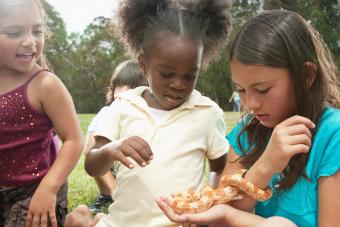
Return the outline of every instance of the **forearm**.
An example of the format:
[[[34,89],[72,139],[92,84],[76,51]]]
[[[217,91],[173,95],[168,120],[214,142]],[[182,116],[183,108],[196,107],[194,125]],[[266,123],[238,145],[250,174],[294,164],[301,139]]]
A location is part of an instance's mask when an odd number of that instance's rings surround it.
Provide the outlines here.
[[[59,153],[58,154],[56,159],[51,168],[48,172],[43,179],[41,183],[44,187],[49,188],[55,193],[60,189],[61,185],[65,183],[67,178],[72,171],[76,165],[78,161],[82,151],[82,146],[81,139],[76,139],[78,140],[64,141],[64,142]]]
[[[267,170],[264,167],[260,162],[256,162],[247,172],[244,177],[245,179],[249,181],[257,187],[264,190],[268,188],[269,187],[269,183],[273,175],[273,173],[271,173]],[[232,202],[231,205],[236,208],[239,209],[249,212],[253,210],[256,204],[256,200],[248,196],[245,196],[245,198],[241,200],[237,200]]]
[[[114,160],[112,153],[110,150],[104,147],[102,147],[98,149],[94,149],[90,150],[86,157],[85,162],[85,169],[89,175],[94,177],[101,176],[108,172],[111,167],[112,167]]]
[[[244,211],[233,208],[231,208],[231,211],[230,211],[228,216],[227,215],[224,221],[224,222],[226,226],[235,227],[253,227],[257,226],[266,219],[262,217],[245,211]],[[228,217],[230,217],[232,218],[228,218]]]

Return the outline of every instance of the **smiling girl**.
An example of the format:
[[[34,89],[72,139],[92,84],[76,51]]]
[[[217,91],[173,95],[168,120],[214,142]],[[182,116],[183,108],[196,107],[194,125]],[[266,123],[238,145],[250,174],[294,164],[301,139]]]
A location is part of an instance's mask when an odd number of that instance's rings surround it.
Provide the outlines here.
[[[75,165],[81,153],[82,141],[81,132],[72,100],[70,95],[60,80],[53,74],[48,72],[43,53],[45,41],[45,25],[43,9],[39,0],[0,0],[0,136],[0,226],[45,226],[50,225],[55,226],[63,224],[67,211],[67,177]],[[62,140],[63,144],[59,152],[54,139],[55,131]]]

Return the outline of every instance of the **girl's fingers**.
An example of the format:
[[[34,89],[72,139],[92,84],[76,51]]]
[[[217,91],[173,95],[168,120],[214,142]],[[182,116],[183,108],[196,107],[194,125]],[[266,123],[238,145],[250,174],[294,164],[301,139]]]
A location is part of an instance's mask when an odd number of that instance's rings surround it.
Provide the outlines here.
[[[303,124],[307,126],[309,128],[314,128],[315,126],[315,124],[309,119],[308,118],[296,115],[294,116],[293,116],[287,119],[280,124],[282,124],[286,126],[291,126],[299,124]]]
[[[32,218],[32,214],[29,210],[28,213],[26,217],[26,227],[30,227],[32,222],[33,216]]]
[[[36,214],[33,216],[32,225],[30,226],[34,227],[38,227],[40,224],[40,215]]]
[[[304,134],[301,134],[299,135],[292,136],[288,139],[290,140],[290,144],[293,145],[303,144],[309,147],[310,148],[312,143],[311,140],[311,138]]]
[[[40,226],[43,227],[47,227],[48,222],[48,218],[46,213],[44,213],[41,217],[40,222]]]
[[[310,147],[304,144],[295,144],[297,145],[292,145],[291,148],[292,156],[293,156],[300,153],[308,153],[310,148]]]
[[[148,143],[143,139],[139,137],[135,136],[134,139],[135,139],[135,143],[132,143],[131,145],[135,150],[140,151],[140,155],[144,158],[143,159],[147,161],[153,158],[153,154],[151,149]]]
[[[125,157],[125,155],[121,152],[117,152],[116,155],[116,160],[120,161],[122,164],[131,169],[135,166]]]
[[[177,223],[183,223],[187,222],[187,218],[184,216],[183,216],[176,214],[172,208],[168,203],[169,201],[163,199],[165,198],[158,198],[160,199],[156,199],[156,203],[157,203],[159,207],[170,220]]]
[[[54,210],[50,210],[49,212],[49,216],[52,226],[53,227],[57,227],[57,219],[55,213],[55,211]]]
[[[146,163],[150,161],[151,159],[151,157],[149,153],[143,145],[139,144],[130,144],[131,148],[133,149],[134,153],[137,153],[140,158]]]
[[[286,129],[287,134],[293,136],[293,135],[304,134],[311,138],[311,134],[310,129],[303,124],[299,124],[291,126]]]
[[[136,161],[139,165],[143,167],[146,166],[147,162],[147,160],[144,160],[141,156],[138,151],[133,148],[132,146],[128,145],[123,148],[125,150],[122,150],[125,156],[131,157],[134,161]]]

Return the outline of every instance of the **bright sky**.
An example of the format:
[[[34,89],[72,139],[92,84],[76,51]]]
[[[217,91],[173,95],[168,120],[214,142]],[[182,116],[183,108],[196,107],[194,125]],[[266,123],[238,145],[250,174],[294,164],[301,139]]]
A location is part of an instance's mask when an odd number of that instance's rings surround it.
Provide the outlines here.
[[[99,16],[103,16],[111,18],[114,14],[114,10],[118,7],[118,0],[47,0],[55,9],[60,15],[66,24],[66,28],[68,32],[75,32],[82,33],[86,26],[91,23],[94,18]]]

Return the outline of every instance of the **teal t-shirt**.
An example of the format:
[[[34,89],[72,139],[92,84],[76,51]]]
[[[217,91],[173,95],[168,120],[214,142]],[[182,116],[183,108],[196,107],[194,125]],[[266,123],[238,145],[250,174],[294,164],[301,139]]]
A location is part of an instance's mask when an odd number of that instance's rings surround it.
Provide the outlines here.
[[[264,202],[257,202],[255,209],[255,213],[263,217],[280,216],[288,218],[300,227],[307,227],[317,226],[318,220],[318,179],[323,176],[330,176],[335,174],[340,168],[340,110],[329,107],[325,107],[322,116],[317,127],[317,132],[315,135],[306,168],[306,173],[310,181],[301,176],[294,185],[290,188],[281,192],[274,191],[274,186],[278,181],[278,176],[274,176],[271,180],[270,185],[274,192],[272,198]],[[237,136],[242,128],[244,123],[240,122],[228,135],[227,138],[230,144],[238,155],[243,155],[237,143]],[[245,132],[241,137],[241,143],[243,147],[247,149],[248,145]]]

